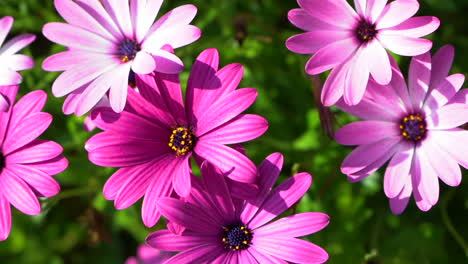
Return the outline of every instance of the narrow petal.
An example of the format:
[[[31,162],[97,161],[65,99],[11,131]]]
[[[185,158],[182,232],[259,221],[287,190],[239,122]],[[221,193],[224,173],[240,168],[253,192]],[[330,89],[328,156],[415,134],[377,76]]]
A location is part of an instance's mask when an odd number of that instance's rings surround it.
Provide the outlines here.
[[[7,168],[29,185],[35,193],[42,197],[50,197],[54,196],[60,192],[60,185],[55,179],[48,175],[44,172],[29,166],[30,165],[13,164],[9,164]]]
[[[450,130],[431,130],[430,137],[433,138],[434,142],[444,150],[462,166],[468,169],[468,160],[465,153],[468,153],[468,145],[465,143],[468,142],[468,131],[460,129],[452,129]]]
[[[297,9],[293,9],[288,12],[288,18],[291,23],[297,27],[305,31],[322,30],[335,30],[337,31],[341,29],[338,27],[323,21],[312,16],[305,10],[300,8],[295,8]]]
[[[311,175],[307,173],[299,173],[280,184],[270,193],[257,213],[248,224],[249,228],[254,229],[258,228],[285,211],[301,198],[309,188],[312,181]]]
[[[37,198],[31,189],[26,183],[7,168],[4,168],[2,172],[2,177],[0,177],[0,183],[3,187],[2,190],[3,194],[10,203],[17,209],[25,214],[32,215],[38,215],[41,211],[41,207],[39,202]]]
[[[366,48],[366,59],[369,64],[369,70],[372,76],[376,82],[382,85],[385,85],[391,82],[392,76],[392,70],[389,58],[387,53],[380,43],[377,41],[371,41]]]
[[[342,31],[322,30],[313,30],[308,32],[292,36],[286,42],[286,47],[290,50],[297,53],[302,54],[310,54],[315,53],[324,47],[330,44],[340,40],[345,39],[352,37],[352,33],[350,31],[340,30]]]
[[[336,0],[338,1],[330,0],[298,0],[299,6],[305,10],[311,16],[322,21],[347,29],[352,29],[357,22],[359,18],[355,12],[347,2],[343,0]]]
[[[389,201],[391,210],[393,214],[398,215],[402,213],[406,208],[409,200],[411,196],[412,192],[411,175],[400,175],[405,178],[405,183],[403,188],[399,194],[395,197],[390,199]]]
[[[131,18],[133,21],[133,27],[135,30],[135,37],[138,42],[142,42],[144,38],[154,21],[158,13],[163,2],[163,0],[153,0],[149,1],[141,0],[130,0],[130,6]]]
[[[424,150],[428,160],[441,180],[448,185],[453,187],[457,186],[461,183],[462,177],[460,168],[458,164],[447,152],[443,150],[436,144],[430,140],[426,140],[423,144],[424,144]]]
[[[291,238],[274,238],[270,237],[266,238],[264,237],[257,239],[254,237],[252,243],[255,248],[262,253],[271,255],[279,258],[289,262],[298,263],[325,263],[328,259],[328,254],[325,250],[318,246],[310,242],[301,239]]]
[[[325,214],[317,212],[309,212],[305,213],[297,214],[282,218],[276,221],[258,228],[254,231],[256,238],[265,237],[273,237],[277,238],[282,237],[288,238],[293,237],[299,237],[308,235],[320,231],[328,225],[330,221],[330,217]]]
[[[403,146],[393,157],[390,161],[386,169],[384,177],[384,191],[387,197],[394,198],[398,196],[401,192],[405,185],[408,181],[410,170],[413,160],[414,146],[411,144],[403,144]]]
[[[465,76],[462,74],[454,74],[444,78],[439,84],[438,86],[432,87],[432,83],[433,77],[431,77],[431,87],[432,89],[428,95],[424,105],[427,113],[429,113],[440,108],[452,99],[462,86],[465,80]],[[435,61],[432,66],[435,67]],[[432,73],[436,70],[433,68]]]
[[[142,52],[138,52],[133,62],[132,63],[132,70],[136,73],[143,74],[147,74],[153,72],[156,66],[153,56],[148,53],[141,51]]]
[[[439,187],[438,178],[436,172],[433,168],[433,164],[429,163],[426,153],[427,149],[426,151],[423,144],[420,148],[415,151],[415,155],[411,173],[412,173],[412,181],[413,187],[421,196],[423,202],[428,203],[432,206],[436,204],[438,200],[439,196]],[[419,209],[426,210],[421,208],[418,203]],[[418,202],[418,199],[415,200]]]
[[[6,163],[20,163],[22,164],[27,163],[32,163],[46,161],[54,158],[60,155],[63,151],[62,146],[57,143],[53,141],[43,140],[34,140],[34,141],[19,149],[13,152],[6,156]]]
[[[157,89],[158,89],[165,106],[165,109],[168,109],[168,111],[173,117],[173,118],[178,125],[187,124],[184,107],[182,91],[178,74],[166,74],[161,73],[155,74],[155,78]]]
[[[389,4],[385,7],[376,24],[376,28],[377,30],[391,27],[395,26],[403,22],[411,17],[418,11],[419,7],[419,3],[415,0],[400,0],[398,1],[394,1]]]
[[[0,45],[1,47],[12,26],[14,21],[14,18],[10,16],[5,16],[0,19]]]
[[[69,50],[54,54],[48,57],[44,60],[42,64],[42,68],[47,71],[62,71],[67,70],[83,61],[83,58],[89,57],[89,52],[80,50]]]
[[[165,44],[169,44],[174,49],[190,44],[194,42],[200,38],[202,34],[201,30],[197,27],[192,25],[180,25],[168,28],[163,30],[157,31],[150,36],[147,41],[154,42],[150,45],[158,45],[154,40],[152,41],[154,37],[159,44],[160,42],[159,47]]]
[[[352,38],[348,38],[334,42],[322,48],[316,52],[313,56],[307,63],[305,68],[307,73],[313,75],[321,73],[331,69],[342,63],[351,56],[355,53],[359,46],[358,40],[354,37],[350,37]]]
[[[357,121],[359,122],[354,122],[345,126],[340,129],[335,133],[334,138],[337,142],[343,145],[361,145],[370,144],[381,140],[387,138],[394,137],[399,135],[399,131],[397,126],[395,123],[383,121]]]
[[[101,2],[97,2],[93,0],[75,0],[76,3],[84,10],[88,13],[100,24],[108,31],[113,35],[115,39],[123,39],[125,36],[122,35],[121,31],[118,26],[115,22],[111,17],[108,12],[104,7],[104,6]]]
[[[32,168],[35,168],[44,172],[49,175],[54,175],[59,173],[65,170],[68,166],[68,160],[64,157],[61,155],[57,157],[50,160],[39,162],[33,163],[29,163],[26,165]]]
[[[190,155],[187,155],[183,158],[179,157],[177,160],[177,164],[175,164],[174,174],[172,178],[172,179],[174,190],[180,197],[186,197],[190,195],[191,188],[190,173],[191,172],[190,165]]]
[[[22,76],[18,73],[15,71],[2,67],[0,68],[0,72],[2,76],[2,78],[0,78],[0,86],[18,85],[19,84],[22,82]]]
[[[415,38],[419,38],[427,35],[433,32],[438,28],[440,24],[440,20],[436,17],[428,16],[423,16],[419,17],[412,17],[403,22],[402,23],[390,28],[383,29],[380,31],[387,31],[406,36]]]
[[[0,193],[0,241],[3,241],[7,239],[10,233],[11,227],[11,211],[10,204],[4,195]],[[0,24],[1,23],[5,21],[0,20]]]
[[[225,251],[223,247],[217,244],[211,243],[209,244],[203,244],[196,247],[191,248],[180,253],[166,261],[165,264],[180,264],[201,263],[205,264],[211,263],[216,258],[220,255],[224,254]]]
[[[225,175],[220,171],[214,165],[207,162],[204,162],[201,167],[201,173],[203,177],[203,181],[207,191],[210,195],[215,205],[218,209],[221,215],[227,219],[235,219],[234,207],[227,184],[226,185]]]
[[[28,45],[36,39],[36,36],[32,34],[24,34],[15,37],[4,44],[0,49],[0,54],[2,54],[2,56],[8,56],[12,55],[16,53]]]
[[[214,164],[224,173],[228,173],[227,177],[237,181],[249,183],[254,183],[256,180],[256,168],[252,161],[248,157],[229,147],[220,144],[208,142],[201,139],[196,145],[194,151],[195,153],[204,159]]]
[[[47,93],[41,90],[37,90],[29,93],[22,97],[14,106],[12,115],[10,119],[9,129],[12,130],[16,128],[28,115],[33,113],[40,112],[43,108],[47,99]]]
[[[130,17],[129,1],[109,0],[103,0],[102,2],[104,6],[109,14],[120,28],[124,36],[128,38],[132,38],[134,37],[132,25]]]
[[[382,13],[387,4],[387,0],[368,0],[367,3],[367,8],[366,12],[367,16],[371,19],[371,22],[375,23],[381,16]]]
[[[351,63],[349,61],[339,65],[332,70],[330,74],[326,80],[322,89],[321,98],[321,102],[326,106],[331,106],[335,104],[343,95],[346,78]]]
[[[462,125],[468,122],[468,104],[460,104],[454,103],[452,104],[448,104],[439,109],[435,111],[428,117],[426,117],[427,128],[432,129],[448,129],[457,127]]]
[[[30,57],[25,55],[19,54],[14,54],[9,57],[5,62],[11,70],[15,71],[19,71],[33,68],[34,66],[34,60]]]
[[[177,56],[172,53],[162,50],[158,50],[158,52],[157,53],[153,53],[156,64],[155,69],[156,72],[166,73],[169,74],[173,74],[181,72],[183,69],[183,62]]]
[[[432,58],[432,62],[431,81],[430,85],[432,89],[437,89],[441,83],[443,83],[449,73],[452,66],[455,54],[453,45],[445,45],[436,52]]]
[[[386,32],[381,32],[377,38],[385,48],[399,55],[406,56],[416,56],[424,53],[429,51],[432,47],[432,41],[427,39],[416,38],[393,34],[386,34]]]
[[[431,77],[431,57],[429,52],[412,58],[409,71],[408,82],[409,93],[411,98],[413,102],[413,107],[419,110],[422,105],[428,91]]]
[[[369,77],[369,69],[366,64],[366,58],[365,54],[364,49],[359,49],[356,53],[352,60],[348,74],[346,78],[343,98],[346,103],[350,105],[355,105],[359,103],[362,99],[364,95],[368,83]]]
[[[199,245],[208,244],[215,242],[215,238],[208,236],[201,236],[197,233],[186,231],[181,235],[174,234],[168,230],[159,230],[149,235],[146,239],[146,243],[152,247],[164,251],[184,251]]]
[[[169,27],[173,27],[177,25],[188,25],[194,18],[197,12],[197,7],[193,5],[189,4],[187,5],[183,5],[175,8],[165,14],[156,21],[150,29],[147,37],[157,30],[162,30]]]
[[[253,247],[251,247],[246,250],[256,259],[257,262],[261,264],[262,263],[281,264],[287,264],[289,263],[281,259],[266,253],[261,252]]]

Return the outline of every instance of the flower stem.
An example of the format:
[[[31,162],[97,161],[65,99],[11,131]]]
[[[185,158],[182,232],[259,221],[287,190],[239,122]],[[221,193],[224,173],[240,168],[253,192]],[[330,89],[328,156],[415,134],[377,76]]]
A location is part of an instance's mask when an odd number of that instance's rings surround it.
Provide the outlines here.
[[[454,191],[450,189],[441,202],[441,214],[443,222],[449,232],[458,244],[464,251],[465,255],[468,260],[468,245],[467,243],[459,233],[458,233],[449,217],[447,210],[448,203],[451,199],[453,197]]]

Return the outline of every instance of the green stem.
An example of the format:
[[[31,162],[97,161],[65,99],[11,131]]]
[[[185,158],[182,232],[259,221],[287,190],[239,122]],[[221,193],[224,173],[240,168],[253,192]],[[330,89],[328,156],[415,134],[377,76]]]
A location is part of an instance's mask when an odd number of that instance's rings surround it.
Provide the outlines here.
[[[450,219],[447,210],[447,206],[455,191],[451,190],[445,195],[441,203],[441,214],[443,222],[449,232],[458,244],[464,251],[466,257],[468,258],[468,245],[467,243],[459,233],[458,233]]]

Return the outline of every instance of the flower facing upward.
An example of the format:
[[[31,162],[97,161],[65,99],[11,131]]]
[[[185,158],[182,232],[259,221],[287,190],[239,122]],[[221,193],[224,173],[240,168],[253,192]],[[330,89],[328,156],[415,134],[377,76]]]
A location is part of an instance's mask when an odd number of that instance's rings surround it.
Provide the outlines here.
[[[34,66],[34,61],[28,56],[16,53],[35,40],[35,36],[31,34],[26,34],[20,35],[4,43],[5,40],[13,24],[14,19],[9,16],[0,19],[0,58],[1,62],[0,69],[0,86],[17,85],[21,83],[22,79],[21,75],[17,71],[29,69]],[[0,110],[5,111],[8,107],[7,98],[0,96]]]
[[[49,23],[44,26],[43,33],[50,40],[68,47],[67,51],[50,56],[43,63],[43,69],[50,71],[64,71],[55,81],[52,87],[53,94],[58,97],[69,95],[64,104],[63,110],[65,114],[71,114],[82,115],[90,110],[109,91],[110,105],[114,111],[121,112],[126,104],[128,81],[130,72],[145,74],[155,71],[166,73],[179,73],[183,68],[183,63],[178,57],[162,48],[166,44],[176,48],[192,43],[201,36],[201,31],[196,27],[189,24],[193,19],[197,11],[196,7],[192,5],[185,5],[174,9],[160,18],[153,24],[163,0],[102,0],[55,0],[55,6],[60,15],[69,23]]]
[[[46,101],[46,93],[42,91],[35,91],[26,95],[13,105],[19,86],[6,87],[1,85],[0,92],[10,103],[6,112],[0,112],[0,240],[5,240],[9,235],[11,227],[11,213],[10,204],[22,212],[29,215],[37,215],[42,211],[37,197],[50,197],[56,195],[60,190],[60,185],[50,176],[60,173],[69,165],[67,161],[61,154],[63,149],[57,142],[36,139],[48,128],[52,120],[52,115],[41,111]]]
[[[183,231],[176,233],[165,230],[157,231],[148,236],[147,243],[155,248],[166,251],[180,251],[182,252],[168,260],[165,264],[202,263],[287,263],[323,263],[329,258],[325,250],[310,242],[296,238],[318,232],[329,224],[329,218],[326,214],[315,212],[301,213],[282,218],[271,223],[267,223],[284,212],[301,198],[309,188],[312,180],[311,176],[306,173],[299,173],[272,189],[279,175],[283,161],[283,156],[277,152],[268,156],[258,169],[260,190],[258,196],[248,201],[234,198],[229,184],[225,182],[225,178],[212,164],[204,163],[201,168],[203,180],[192,176],[193,190],[186,202],[172,198],[162,198],[159,202],[161,212],[171,223],[182,226]]]
[[[356,11],[353,10],[345,0],[297,0],[301,8],[291,10],[288,15],[290,22],[307,32],[293,36],[287,40],[286,45],[289,50],[297,53],[314,55],[306,64],[306,72],[313,75],[332,70],[323,87],[321,98],[324,105],[329,106],[335,104],[342,96],[347,104],[354,105],[360,102],[365,91],[370,74],[378,84],[386,85],[390,82],[392,75],[390,63],[385,49],[404,56],[413,56],[422,54],[430,50],[433,43],[429,40],[419,38],[431,33],[437,29],[440,23],[436,17],[412,17],[420,7],[416,0],[396,0],[387,5],[387,0],[354,0]]]
[[[348,106],[341,101],[337,104],[343,110],[365,120],[346,125],[337,132],[335,138],[338,143],[346,145],[360,145],[344,160],[341,169],[352,181],[358,181],[375,171],[390,159],[384,176],[384,189],[386,196],[390,198],[390,206],[393,213],[398,214],[403,212],[412,193],[420,210],[427,211],[437,203],[439,194],[439,178],[449,186],[458,186],[461,181],[461,173],[458,163],[468,169],[468,131],[456,127],[468,122],[468,89],[459,90],[464,81],[464,75],[460,74],[447,75],[450,70],[454,55],[453,47],[444,45],[433,57],[428,53],[413,58],[410,65],[408,81],[408,89],[397,65],[392,58],[393,78],[389,85],[383,86],[371,81],[361,103],[355,106]]]
[[[231,64],[218,70],[219,55],[216,49],[207,49],[199,55],[192,68],[188,82],[184,106],[178,75],[156,73],[151,75],[137,75],[136,81],[139,93],[129,88],[128,106],[119,115],[108,108],[98,108],[92,112],[96,126],[105,131],[90,138],[86,145],[90,160],[99,166],[122,167],[107,182],[104,187],[104,194],[107,199],[115,201],[116,209],[123,209],[133,204],[144,195],[142,217],[146,226],[153,226],[159,218],[156,203],[157,198],[171,195],[173,189],[182,197],[188,196],[191,188],[190,173],[190,157],[194,157],[197,162],[207,160],[215,164],[224,172],[230,172],[229,177],[237,182],[254,183],[256,179],[255,165],[245,155],[225,144],[237,144],[257,138],[268,129],[267,121],[260,116],[249,114],[240,114],[256,100],[257,92],[254,88],[236,89],[243,76],[243,69],[241,64]]]
[[[170,253],[158,250],[144,244],[143,244],[138,247],[138,252],[137,257],[131,257],[126,260],[125,264],[161,264],[171,257]]]

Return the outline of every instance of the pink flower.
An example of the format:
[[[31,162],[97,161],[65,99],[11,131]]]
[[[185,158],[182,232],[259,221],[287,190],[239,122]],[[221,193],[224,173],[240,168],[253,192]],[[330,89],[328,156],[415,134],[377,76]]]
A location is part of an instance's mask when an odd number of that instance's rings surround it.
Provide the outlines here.
[[[153,24],[162,2],[161,0],[124,0],[105,0],[101,1],[93,0],[55,0],[55,7],[60,14],[68,23],[49,23],[44,26],[43,33],[50,40],[68,47],[69,50],[48,57],[43,63],[43,69],[50,71],[64,71],[56,80],[52,87],[53,94],[58,97],[69,95],[64,104],[63,109],[65,114],[75,113],[80,116],[87,112],[109,91],[110,104],[115,112],[121,112],[124,108],[126,101],[129,74],[131,70],[140,74],[146,74],[154,71],[166,73],[179,73],[183,68],[183,63],[178,57],[162,48],[166,43],[176,48],[192,43],[201,36],[201,31],[196,27],[189,24],[193,19],[197,11],[196,7],[192,5],[185,5],[174,9],[163,16]]]
[[[13,24],[14,20],[12,17],[8,16],[0,19],[0,59],[2,62],[0,68],[0,86],[17,85],[21,83],[22,79],[21,75],[17,71],[29,69],[34,66],[34,61],[28,56],[16,53],[28,45],[35,40],[35,36],[31,34],[23,34],[12,39],[5,43],[4,42]],[[0,96],[0,111],[6,111],[9,106],[7,100],[2,96]]]
[[[430,50],[432,46],[432,41],[419,38],[429,34],[438,28],[440,21],[435,17],[412,17],[420,7],[416,0],[396,0],[387,5],[387,0],[355,0],[356,11],[355,12],[345,0],[297,0],[301,8],[291,10],[288,15],[290,22],[308,32],[293,36],[287,40],[286,45],[289,50],[297,53],[314,55],[307,63],[305,68],[307,73],[313,75],[332,70],[323,87],[321,98],[324,105],[329,106],[335,104],[342,96],[348,105],[354,105],[360,102],[365,91],[370,75],[381,85],[385,85],[390,82],[392,75],[390,63],[385,49],[404,56],[413,56],[422,54]]]
[[[260,116],[249,114],[240,114],[256,100],[257,92],[254,88],[236,89],[243,76],[243,67],[239,64],[231,64],[218,70],[219,55],[216,49],[207,49],[200,54],[194,64],[188,81],[184,107],[181,87],[178,75],[156,73],[152,75],[137,75],[136,81],[139,93],[132,89],[128,90],[129,94],[127,108],[118,115],[108,108],[100,108],[93,111],[94,123],[105,131],[90,138],[86,144],[90,160],[99,166],[122,167],[107,182],[104,187],[104,194],[107,199],[114,200],[116,209],[123,209],[133,204],[143,196],[142,217],[146,226],[153,226],[158,220],[160,215],[157,209],[157,198],[169,196],[173,189],[182,197],[189,195],[191,187],[190,174],[190,157],[194,156],[197,162],[207,160],[215,164],[224,172],[230,172],[229,177],[238,182],[251,183],[256,182],[256,171],[254,163],[241,153],[225,144],[237,144],[257,138],[268,129],[267,121]]]
[[[182,251],[177,255],[171,258],[165,264],[178,263],[211,263],[285,263],[284,261],[295,263],[324,263],[328,258],[327,252],[315,244],[296,238],[317,232],[329,224],[329,218],[326,214],[315,212],[302,213],[282,218],[269,224],[268,222],[283,213],[306,193],[310,186],[312,179],[308,173],[299,173],[282,183],[272,190],[273,186],[277,179],[283,164],[283,156],[279,153],[273,153],[258,167],[260,193],[255,199],[247,201],[234,198],[222,173],[210,164],[204,163],[201,168],[203,180],[192,176],[193,190],[186,202],[172,198],[160,198],[159,203],[160,211],[168,220],[185,228],[180,234],[173,233],[168,230],[157,231],[148,236],[147,243],[151,246],[164,251]]]
[[[393,78],[389,85],[380,85],[370,80],[362,102],[355,106],[348,106],[342,102],[337,103],[343,110],[365,120],[346,125],[337,132],[335,138],[338,143],[345,145],[360,145],[344,161],[341,168],[342,172],[347,175],[351,181],[361,180],[375,171],[389,160],[384,179],[384,189],[386,196],[390,198],[390,206],[393,213],[398,214],[403,212],[412,193],[419,208],[425,212],[437,203],[439,195],[439,178],[449,186],[458,186],[461,181],[461,173],[458,163],[468,169],[468,131],[456,127],[468,122],[468,89],[459,90],[464,81],[464,74],[455,74],[448,76],[454,57],[453,47],[444,45],[433,57],[428,53],[413,58],[410,65],[408,83],[408,89],[398,67],[392,58]]]
[[[0,93],[11,102],[6,112],[0,112],[0,214],[0,240],[5,240],[9,235],[11,227],[11,213],[10,204],[22,212],[29,215],[38,215],[41,211],[41,207],[37,197],[50,197],[56,195],[60,190],[59,184],[50,176],[62,172],[68,165],[67,160],[61,155],[63,148],[54,141],[36,139],[47,129],[52,121],[52,115],[41,111],[46,101],[46,93],[39,90],[27,94],[14,105],[13,105],[19,86],[8,87],[0,85]]]
[[[161,251],[144,244],[143,244],[138,247],[138,253],[137,257],[131,257],[126,260],[125,264],[161,264],[165,261],[171,257],[171,254],[167,252]]]

